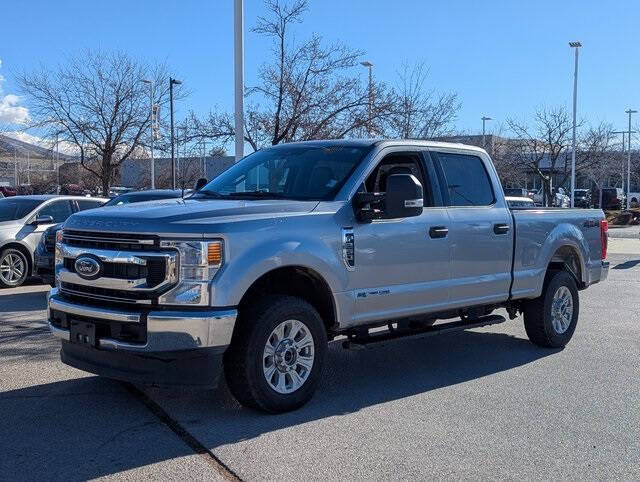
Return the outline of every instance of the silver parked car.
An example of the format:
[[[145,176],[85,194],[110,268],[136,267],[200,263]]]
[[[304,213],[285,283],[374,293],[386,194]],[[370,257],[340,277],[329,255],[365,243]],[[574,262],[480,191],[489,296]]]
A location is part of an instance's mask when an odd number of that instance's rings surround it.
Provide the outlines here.
[[[28,196],[16,196],[0,199],[0,288],[20,286],[33,271],[34,267],[34,253],[43,233],[48,227],[65,221],[71,214],[86,209],[98,207],[105,203],[107,199],[75,196],[30,195]]]

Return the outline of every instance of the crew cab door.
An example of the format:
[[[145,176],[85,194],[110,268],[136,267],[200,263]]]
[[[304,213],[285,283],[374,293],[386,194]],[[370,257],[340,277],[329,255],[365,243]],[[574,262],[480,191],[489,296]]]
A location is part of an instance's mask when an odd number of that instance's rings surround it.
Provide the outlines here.
[[[506,301],[510,291],[514,232],[511,214],[499,189],[494,168],[489,158],[474,151],[446,150],[429,150],[435,163],[450,221],[449,230],[449,238],[451,245],[451,297],[452,307],[467,307]]]
[[[353,225],[354,263],[349,275],[355,299],[355,306],[353,324],[378,320],[386,320],[435,310],[449,303],[449,290],[448,285],[450,273],[449,238],[446,231],[449,224],[447,211],[442,202],[436,181],[436,174],[432,165],[426,164],[421,150],[405,151],[383,151],[361,188],[369,192],[386,192],[386,178],[393,173],[413,174],[423,186],[424,208],[420,216],[397,219],[383,219],[357,223]]]

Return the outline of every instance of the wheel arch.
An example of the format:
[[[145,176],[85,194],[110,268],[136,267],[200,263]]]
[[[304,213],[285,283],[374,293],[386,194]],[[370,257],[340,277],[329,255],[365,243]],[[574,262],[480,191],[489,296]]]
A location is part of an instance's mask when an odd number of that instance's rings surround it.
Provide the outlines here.
[[[15,249],[21,252],[26,257],[28,265],[28,274],[29,276],[33,275],[34,263],[34,255],[30,249],[25,245],[17,241],[10,241],[0,246],[0,253],[7,249]]]
[[[289,295],[298,297],[310,303],[319,313],[328,332],[332,331],[337,325],[337,312],[336,301],[328,283],[316,270],[305,266],[297,265],[289,265],[276,268],[266,272],[259,277],[251,284],[242,297],[238,306],[240,314],[249,303],[254,302],[257,298],[268,295]]]
[[[554,270],[564,270],[573,276],[579,289],[583,289],[587,285],[586,272],[586,267],[584,259],[579,249],[572,244],[564,244],[557,248],[553,254],[550,261],[547,266],[547,273]]]

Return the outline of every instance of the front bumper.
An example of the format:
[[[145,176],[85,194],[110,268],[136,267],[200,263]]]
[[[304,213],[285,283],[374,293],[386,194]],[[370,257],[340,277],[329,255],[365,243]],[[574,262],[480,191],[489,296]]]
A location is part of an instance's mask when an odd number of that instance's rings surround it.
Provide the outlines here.
[[[173,311],[127,311],[82,304],[62,298],[54,287],[50,293],[48,303],[49,328],[54,335],[62,340],[62,362],[83,370],[113,378],[141,383],[164,385],[186,384],[191,385],[210,385],[212,380],[216,379],[221,367],[222,355],[230,343],[237,316],[236,309],[223,310]],[[146,340],[142,342],[133,342],[102,336],[96,331],[95,339],[89,343],[71,339],[70,325],[76,321],[103,326],[111,324],[119,326],[114,332],[127,332],[121,327],[146,328]],[[65,327],[59,322],[62,317],[65,321]]]

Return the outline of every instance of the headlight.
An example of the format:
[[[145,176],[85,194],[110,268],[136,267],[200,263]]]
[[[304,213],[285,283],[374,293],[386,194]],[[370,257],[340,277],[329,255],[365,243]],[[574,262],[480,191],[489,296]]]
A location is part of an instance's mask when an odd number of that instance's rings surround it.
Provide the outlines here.
[[[161,304],[209,305],[209,292],[208,287],[211,280],[222,265],[224,260],[223,245],[223,240],[213,240],[211,241],[161,241],[160,246],[164,248],[171,248],[177,250],[179,254],[179,280],[177,285],[158,299]]]

